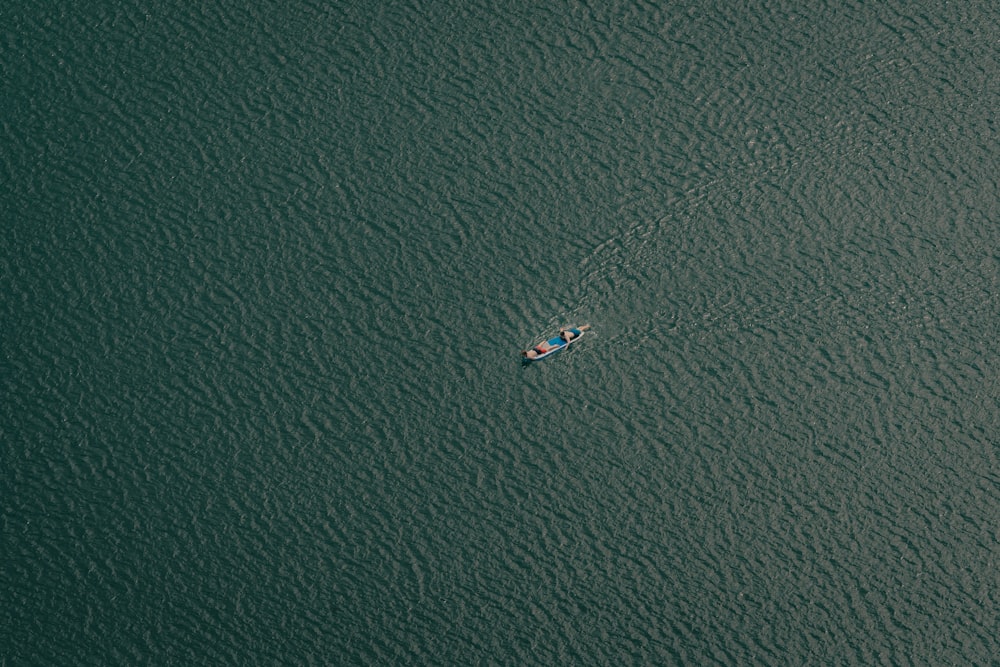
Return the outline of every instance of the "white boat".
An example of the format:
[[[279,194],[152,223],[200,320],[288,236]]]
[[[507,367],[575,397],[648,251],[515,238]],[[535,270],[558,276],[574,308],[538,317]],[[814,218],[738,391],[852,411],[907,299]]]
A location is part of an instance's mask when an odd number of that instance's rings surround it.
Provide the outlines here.
[[[584,325],[578,328],[574,327],[568,327],[561,329],[559,335],[556,336],[527,350],[522,351],[521,356],[527,362],[541,360],[566,348],[571,344],[579,340],[586,331],[590,329],[590,325]]]

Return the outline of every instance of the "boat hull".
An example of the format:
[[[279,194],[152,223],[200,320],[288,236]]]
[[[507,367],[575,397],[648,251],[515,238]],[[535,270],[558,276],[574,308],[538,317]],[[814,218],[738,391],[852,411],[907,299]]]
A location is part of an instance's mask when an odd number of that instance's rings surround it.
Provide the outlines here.
[[[532,348],[536,355],[532,357],[527,356],[524,358],[525,362],[538,361],[559,352],[580,340],[586,330],[585,328],[571,328],[566,329],[575,335],[568,342],[557,336],[537,345]]]

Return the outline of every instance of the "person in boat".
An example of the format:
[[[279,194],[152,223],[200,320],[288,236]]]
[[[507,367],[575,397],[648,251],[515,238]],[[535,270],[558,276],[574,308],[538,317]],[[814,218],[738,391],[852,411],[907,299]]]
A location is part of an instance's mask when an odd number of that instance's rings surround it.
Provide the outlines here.
[[[565,341],[568,345],[571,340],[577,336],[570,330],[566,328],[561,328],[559,334],[560,338]]]
[[[545,343],[542,343],[528,350],[522,352],[522,356],[530,360],[534,360],[541,355],[546,353],[551,350],[547,347]]]

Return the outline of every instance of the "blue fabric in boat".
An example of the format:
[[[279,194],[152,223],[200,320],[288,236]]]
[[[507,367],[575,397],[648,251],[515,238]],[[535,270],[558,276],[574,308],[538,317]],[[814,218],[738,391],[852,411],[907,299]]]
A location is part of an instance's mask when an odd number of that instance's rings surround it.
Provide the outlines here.
[[[563,340],[559,335],[555,337],[550,339],[546,342],[550,346],[564,346],[568,344],[567,342]],[[573,340],[580,336],[582,332],[576,328],[571,328],[567,330],[574,334]]]

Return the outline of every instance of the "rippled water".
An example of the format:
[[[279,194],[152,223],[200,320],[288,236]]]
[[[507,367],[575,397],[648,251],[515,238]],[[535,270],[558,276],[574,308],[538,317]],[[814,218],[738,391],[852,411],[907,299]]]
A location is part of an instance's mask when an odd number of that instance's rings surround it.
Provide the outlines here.
[[[1000,244],[996,109],[1000,107],[1000,21],[992,3],[611,3],[497,6],[490,3],[221,3],[192,7],[158,2],[26,2],[0,11],[2,294],[0,664],[996,664],[1000,544],[998,329]],[[522,367],[517,352],[571,323],[594,327],[571,351]]]

